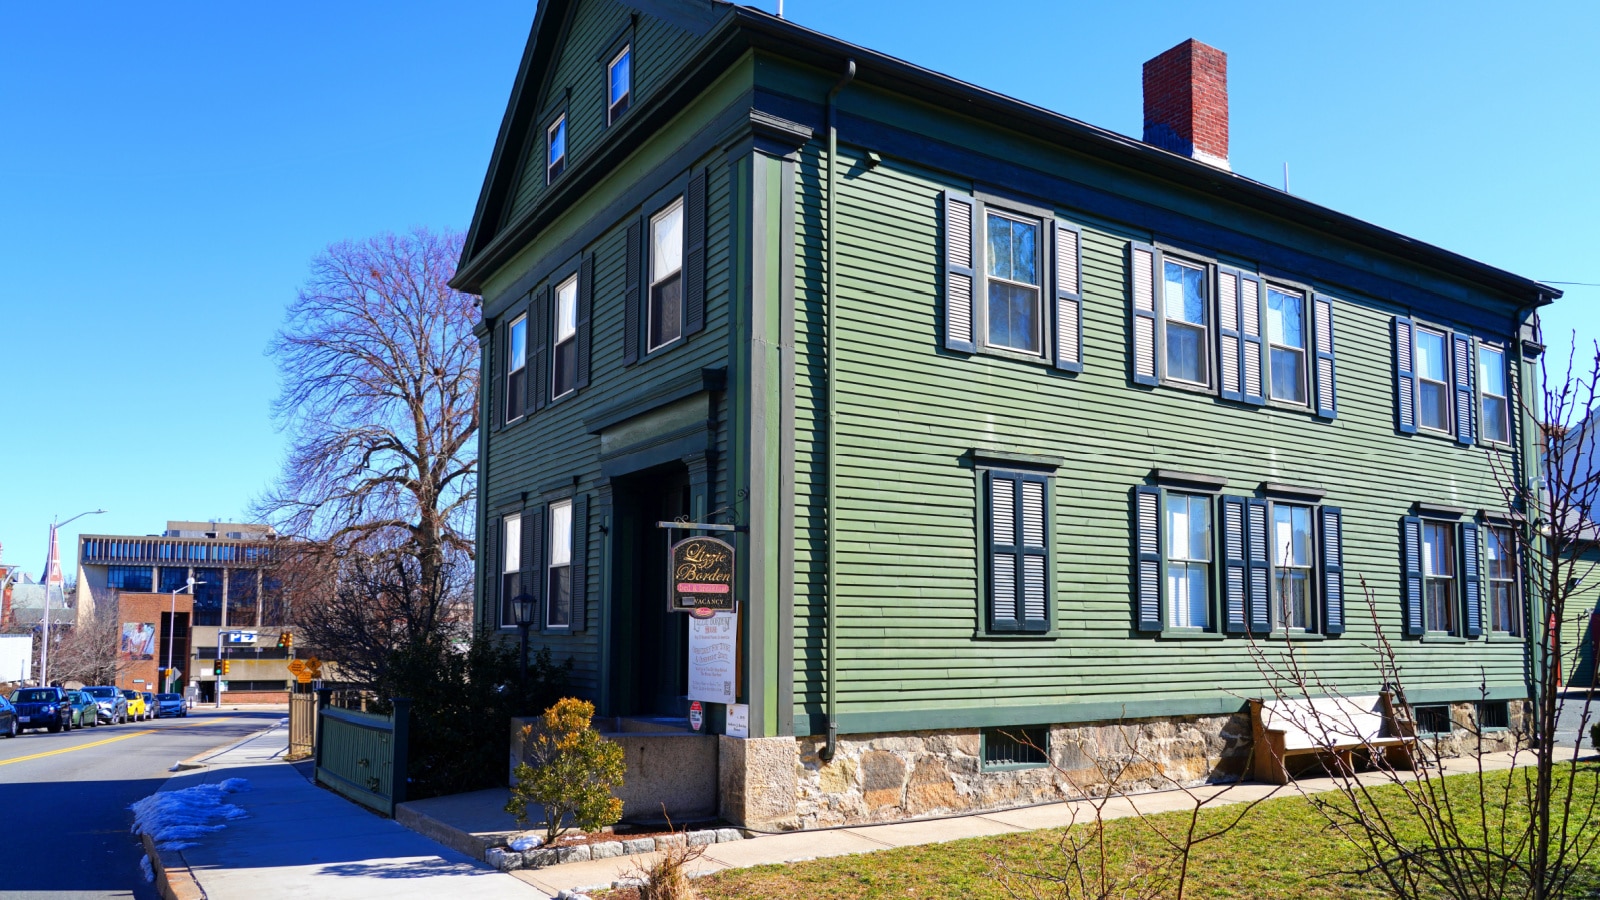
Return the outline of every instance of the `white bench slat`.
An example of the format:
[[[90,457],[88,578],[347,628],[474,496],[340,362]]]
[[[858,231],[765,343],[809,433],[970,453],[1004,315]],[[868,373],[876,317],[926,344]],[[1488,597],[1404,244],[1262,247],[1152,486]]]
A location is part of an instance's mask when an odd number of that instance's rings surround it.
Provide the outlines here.
[[[1329,749],[1369,743],[1390,743],[1381,737],[1385,725],[1380,697],[1374,695],[1357,697],[1274,700],[1263,702],[1261,709],[1263,729],[1283,733],[1285,750]]]

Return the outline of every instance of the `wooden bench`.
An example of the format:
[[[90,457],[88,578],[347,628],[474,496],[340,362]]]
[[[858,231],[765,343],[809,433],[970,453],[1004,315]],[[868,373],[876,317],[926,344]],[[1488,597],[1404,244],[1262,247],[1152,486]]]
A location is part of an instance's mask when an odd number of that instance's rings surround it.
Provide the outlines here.
[[[1411,768],[1416,731],[1408,716],[1396,708],[1388,691],[1376,695],[1278,700],[1250,700],[1253,733],[1252,774],[1255,779],[1279,785],[1289,783],[1288,758],[1306,755],[1327,755],[1344,774],[1355,771],[1355,752],[1362,751],[1369,756],[1381,752],[1391,768]]]

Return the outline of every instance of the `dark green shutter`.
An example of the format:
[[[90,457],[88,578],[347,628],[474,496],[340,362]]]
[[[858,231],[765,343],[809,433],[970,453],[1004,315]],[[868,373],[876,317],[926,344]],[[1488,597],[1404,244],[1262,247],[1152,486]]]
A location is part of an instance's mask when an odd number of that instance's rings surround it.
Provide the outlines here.
[[[1422,520],[1414,516],[1407,516],[1402,519],[1403,606],[1405,634],[1409,636],[1421,636],[1425,630],[1423,610],[1423,585],[1421,541]]]
[[[1320,510],[1320,531],[1318,544],[1320,568],[1319,577],[1322,605],[1322,626],[1324,634],[1335,635],[1344,633],[1346,628],[1342,558],[1342,511],[1337,507],[1322,506]]]
[[[1482,633],[1481,550],[1481,533],[1478,524],[1468,522],[1461,525],[1461,552],[1462,594],[1464,610],[1465,635],[1470,638],[1479,637]]]
[[[1402,433],[1413,434],[1417,432],[1417,382],[1414,358],[1415,339],[1414,324],[1409,318],[1397,316],[1393,321],[1394,359],[1396,386],[1396,413],[1398,430]]]
[[[1132,240],[1128,252],[1129,328],[1131,377],[1135,384],[1153,386],[1159,383],[1157,308],[1156,297],[1156,269],[1157,253],[1152,245]]]
[[[1032,632],[1049,631],[1052,587],[1049,580],[1050,507],[1048,477],[1040,475],[1018,474],[1017,544],[1019,555],[1019,610],[1022,630]]]
[[[482,590],[484,616],[482,620],[503,627],[511,623],[503,622],[502,607],[499,598],[501,578],[499,559],[500,559],[500,547],[503,537],[503,521],[498,517],[491,517],[486,524],[487,532],[484,543],[484,560]]]
[[[1334,300],[1327,295],[1315,294],[1312,300],[1314,362],[1312,384],[1315,394],[1316,416],[1326,419],[1335,419],[1337,414],[1337,397],[1334,340]]]
[[[509,342],[509,327],[507,319],[503,318],[493,330],[494,345],[489,356],[491,360],[489,386],[492,400],[490,412],[493,430],[498,431],[509,418],[508,404]]]
[[[1248,569],[1246,524],[1247,504],[1245,497],[1223,496],[1221,500],[1221,557],[1224,563],[1223,576],[1223,602],[1225,631],[1229,633],[1243,633],[1247,628]]]
[[[1473,362],[1472,339],[1468,334],[1452,333],[1451,337],[1457,440],[1465,446],[1475,443],[1475,423],[1476,417],[1474,384],[1476,380]]]
[[[686,192],[684,207],[685,224],[683,322],[683,334],[687,336],[703,330],[705,322],[705,300],[707,193],[707,179],[705,170],[699,170],[690,178]]]
[[[548,577],[544,566],[548,513],[547,506],[541,502],[527,506],[523,521],[523,554],[521,562],[524,574],[523,590],[535,599],[535,620],[534,627],[543,630],[547,617],[544,605]]]
[[[981,264],[982,234],[977,203],[973,198],[951,191],[945,191],[942,195],[945,264],[943,285],[945,345],[947,349],[970,353],[976,351],[976,305],[979,296],[978,271]]]
[[[1239,301],[1241,273],[1237,269],[1219,266],[1217,272],[1217,303],[1219,392],[1222,399],[1243,402],[1242,374],[1241,370],[1243,349]]]
[[[1161,489],[1153,486],[1137,486],[1134,492],[1135,573],[1135,615],[1138,631],[1157,632],[1162,631],[1162,584]]]
[[[623,363],[630,366],[639,360],[641,337],[642,297],[648,286],[643,283],[642,258],[644,237],[642,224],[638,219],[629,224],[626,235],[623,340]]]
[[[1268,367],[1262,324],[1264,299],[1261,280],[1258,276],[1247,273],[1240,273],[1241,378],[1244,402],[1251,405],[1264,405],[1266,401],[1266,374]]]
[[[589,540],[588,521],[589,500],[587,494],[577,496],[573,504],[571,565],[570,578],[572,611],[571,628],[576,631],[585,630],[587,622],[587,556]]]
[[[1268,501],[1251,497],[1247,502],[1246,516],[1247,552],[1249,574],[1248,619],[1250,631],[1257,633],[1268,633],[1271,629],[1271,572],[1272,560]]]
[[[1058,219],[1054,224],[1055,232],[1055,317],[1055,367],[1064,371],[1079,372],[1083,370],[1083,340],[1082,317],[1083,312],[1081,254],[1081,229],[1077,226]]]
[[[577,389],[585,387],[590,383],[591,365],[592,329],[591,325],[593,304],[594,278],[594,257],[591,252],[583,255],[580,265],[576,308],[575,361],[574,385]]]
[[[530,413],[544,408],[549,402],[551,380],[549,342],[552,331],[551,324],[552,291],[548,285],[535,290],[528,314],[525,335],[527,367],[524,377],[524,383],[527,396],[526,411]]]
[[[989,628],[993,631],[1017,631],[1021,629],[1019,596],[1021,588],[1020,565],[1019,483],[1016,477],[1008,473],[988,472],[986,478],[988,487],[989,605]]]

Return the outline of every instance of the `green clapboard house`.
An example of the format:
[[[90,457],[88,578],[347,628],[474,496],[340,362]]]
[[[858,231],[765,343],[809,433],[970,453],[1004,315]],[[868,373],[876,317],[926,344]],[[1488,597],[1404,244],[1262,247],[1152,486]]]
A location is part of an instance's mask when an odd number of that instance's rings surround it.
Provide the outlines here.
[[[668,520],[723,524],[736,552],[737,636],[728,676],[749,736],[730,737],[724,704],[707,702],[694,775],[721,814],[752,826],[819,826],[1008,805],[1061,796],[1041,753],[1092,782],[1095,761],[1131,727],[1168,772],[1192,782],[1238,772],[1250,739],[1247,699],[1263,695],[1257,656],[1292,650],[1325,689],[1376,694],[1375,629],[1391,640],[1424,727],[1449,728],[1449,704],[1477,704],[1485,722],[1510,722],[1525,697],[1526,604],[1501,480],[1526,478],[1532,431],[1519,417],[1536,386],[1537,310],[1560,291],[1333,211],[1229,171],[1225,55],[1190,40],[1145,64],[1145,140],[1122,136],[745,8],[707,0],[542,0],[537,12],[454,283],[482,296],[482,417],[477,621],[516,639],[516,596],[533,597],[532,645],[574,659],[577,688],[622,732],[686,730],[691,617],[668,607]]]

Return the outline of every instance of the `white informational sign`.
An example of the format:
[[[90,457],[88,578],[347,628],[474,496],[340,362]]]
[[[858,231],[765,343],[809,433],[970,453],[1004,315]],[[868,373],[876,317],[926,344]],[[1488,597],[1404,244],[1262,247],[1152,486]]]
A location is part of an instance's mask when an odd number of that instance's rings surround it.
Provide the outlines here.
[[[688,698],[692,700],[730,704],[736,700],[735,685],[735,663],[738,628],[736,612],[716,614],[706,619],[691,619],[689,623]]]
[[[229,690],[228,680],[219,680],[217,683],[217,688],[219,692],[225,692]]]
[[[33,679],[33,640],[30,634],[20,635],[0,635],[0,682],[30,683]]]
[[[231,644],[252,644],[257,643],[258,633],[254,631],[231,631],[224,633],[225,642]]]
[[[745,704],[730,704],[727,708],[726,712],[725,731],[727,736],[737,738],[748,738],[749,730],[749,706]]]

